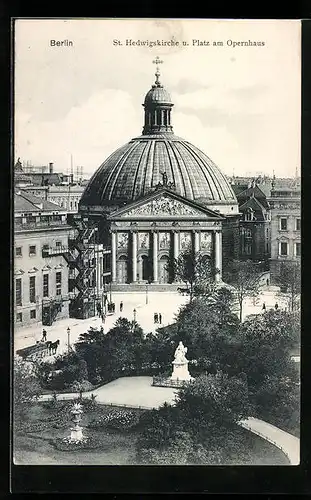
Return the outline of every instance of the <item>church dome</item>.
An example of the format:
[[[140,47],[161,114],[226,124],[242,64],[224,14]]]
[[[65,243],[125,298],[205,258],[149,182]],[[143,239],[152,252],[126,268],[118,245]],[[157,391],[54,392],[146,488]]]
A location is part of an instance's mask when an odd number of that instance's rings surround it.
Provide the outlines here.
[[[144,103],[145,107],[147,105],[162,103],[163,104],[172,104],[172,102],[171,97],[169,93],[163,86],[159,86],[153,85],[151,89],[148,92],[145,97]]]
[[[84,192],[79,205],[82,209],[89,207],[119,206],[131,202],[148,194],[162,185],[174,190],[178,194],[186,198],[208,206],[212,209],[217,209],[222,213],[238,213],[238,204],[234,193],[226,177],[208,156],[195,146],[183,139],[174,135],[171,123],[171,113],[173,105],[169,93],[164,89],[159,80],[159,71],[157,67],[155,84],[147,94],[144,102],[145,120],[142,135],[133,139],[110,155],[92,176]]]
[[[225,202],[236,203],[236,199],[233,191],[226,178],[212,160],[196,147],[188,142],[172,134],[143,135],[133,139],[113,153],[99,168],[90,180],[81,200],[81,205],[104,205],[119,204],[132,201],[151,192],[162,182],[162,174],[166,172],[168,183],[173,183],[175,192],[188,199],[200,202],[213,202],[218,203]]]

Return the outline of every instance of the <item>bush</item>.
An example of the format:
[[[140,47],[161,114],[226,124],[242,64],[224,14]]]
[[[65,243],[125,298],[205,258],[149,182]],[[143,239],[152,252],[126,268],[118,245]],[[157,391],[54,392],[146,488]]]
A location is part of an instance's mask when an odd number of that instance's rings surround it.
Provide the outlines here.
[[[77,381],[75,381],[71,384],[70,389],[73,392],[81,392],[79,391],[86,392],[91,391],[93,388],[93,384],[92,384],[87,380],[82,380],[81,382]]]

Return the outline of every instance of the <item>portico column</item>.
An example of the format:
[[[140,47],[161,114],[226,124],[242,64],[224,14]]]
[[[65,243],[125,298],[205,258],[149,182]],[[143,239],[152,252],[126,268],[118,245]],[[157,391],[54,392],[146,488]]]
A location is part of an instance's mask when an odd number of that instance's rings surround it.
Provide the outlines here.
[[[132,281],[135,282],[137,281],[137,232],[133,232],[132,235],[132,270],[133,272]]]
[[[116,232],[112,232],[111,235],[112,239],[111,248],[111,255],[112,263],[111,272],[111,276],[112,282],[116,282],[116,253],[117,249],[116,242]]]
[[[197,231],[195,231],[194,236],[194,251],[196,255],[200,250],[200,233]]]
[[[174,259],[177,259],[179,255],[179,233],[176,231],[174,231],[174,240],[173,245]]]
[[[215,270],[216,268],[215,281],[217,282],[221,281],[222,273],[222,234],[220,231],[216,231],[215,234]]]
[[[174,241],[173,242],[173,254],[175,262],[178,258],[179,254],[179,233],[178,231],[174,231],[173,234]],[[175,274],[174,279],[175,284],[178,280]]]
[[[153,280],[154,282],[158,282],[158,234],[155,230],[153,233]]]

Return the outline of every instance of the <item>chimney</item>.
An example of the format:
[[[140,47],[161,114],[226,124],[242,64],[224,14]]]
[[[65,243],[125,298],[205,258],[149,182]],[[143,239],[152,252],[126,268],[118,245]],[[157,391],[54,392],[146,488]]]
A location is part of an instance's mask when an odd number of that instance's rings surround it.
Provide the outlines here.
[[[49,173],[52,174],[53,174],[53,162],[50,162],[49,165]]]

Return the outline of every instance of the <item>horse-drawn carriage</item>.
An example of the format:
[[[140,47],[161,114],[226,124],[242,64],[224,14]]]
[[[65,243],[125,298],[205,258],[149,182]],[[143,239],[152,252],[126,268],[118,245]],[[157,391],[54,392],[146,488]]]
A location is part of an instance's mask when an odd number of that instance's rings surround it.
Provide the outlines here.
[[[17,355],[21,356],[23,358],[31,361],[35,361],[51,355],[56,354],[59,344],[59,340],[53,342],[49,341],[45,342],[38,342],[35,344],[24,348],[17,351]]]

